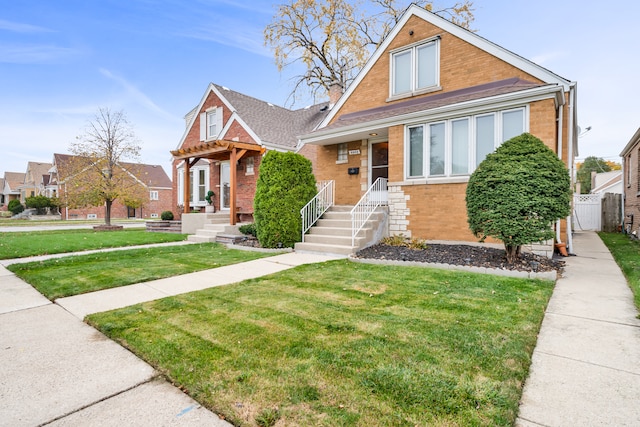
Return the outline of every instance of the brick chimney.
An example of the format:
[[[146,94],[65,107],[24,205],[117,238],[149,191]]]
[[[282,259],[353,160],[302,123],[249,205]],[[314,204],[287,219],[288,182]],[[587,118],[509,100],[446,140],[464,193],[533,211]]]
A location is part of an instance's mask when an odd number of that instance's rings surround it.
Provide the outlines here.
[[[329,89],[329,98],[330,108],[331,108],[336,104],[343,93],[343,89],[342,85],[338,82],[334,81],[331,85]]]

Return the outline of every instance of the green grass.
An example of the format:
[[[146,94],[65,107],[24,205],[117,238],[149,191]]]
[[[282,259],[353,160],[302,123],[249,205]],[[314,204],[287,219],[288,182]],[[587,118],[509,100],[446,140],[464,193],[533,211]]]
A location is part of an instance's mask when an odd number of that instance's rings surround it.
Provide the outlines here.
[[[64,253],[106,248],[141,245],[146,244],[182,241],[186,239],[186,235],[182,234],[160,233],[151,233],[144,230],[128,229],[117,231],[103,231],[99,232],[83,229],[81,230],[60,230],[25,232],[8,232],[0,233],[0,259],[8,259],[50,254]]]
[[[187,294],[88,317],[88,322],[142,357],[204,405],[236,425],[266,425],[277,421],[283,425],[344,426],[512,426],[538,332],[554,283],[420,268],[365,265],[342,260],[319,264],[312,264],[237,284]]]
[[[599,235],[612,254],[616,262],[621,268],[634,295],[634,301],[636,306],[640,311],[640,241],[636,240],[632,240],[629,236],[619,233],[610,233],[600,232]]]
[[[228,249],[217,243],[187,245],[136,249],[72,256],[38,262],[11,265],[7,267],[19,277],[33,286],[50,300],[105,289],[198,271],[251,260],[273,255],[262,253]]]

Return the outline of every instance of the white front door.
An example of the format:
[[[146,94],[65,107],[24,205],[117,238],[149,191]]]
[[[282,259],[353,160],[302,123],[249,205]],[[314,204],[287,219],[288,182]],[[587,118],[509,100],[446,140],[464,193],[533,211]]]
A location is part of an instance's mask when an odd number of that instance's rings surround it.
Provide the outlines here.
[[[230,165],[229,161],[225,161],[220,163],[220,202],[221,210],[230,210]]]

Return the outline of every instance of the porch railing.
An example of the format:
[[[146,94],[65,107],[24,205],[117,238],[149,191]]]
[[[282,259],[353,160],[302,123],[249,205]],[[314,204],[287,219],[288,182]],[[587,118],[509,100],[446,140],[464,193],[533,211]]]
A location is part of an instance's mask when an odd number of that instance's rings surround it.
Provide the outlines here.
[[[352,231],[352,247],[355,247],[355,240],[357,235],[376,209],[380,206],[387,204],[387,179],[380,177],[373,183],[351,211]]]
[[[305,234],[330,207],[334,204],[335,196],[335,181],[331,180],[326,181],[321,181],[317,183],[318,191],[317,195],[302,208],[300,212],[302,219],[302,242],[304,242]]]

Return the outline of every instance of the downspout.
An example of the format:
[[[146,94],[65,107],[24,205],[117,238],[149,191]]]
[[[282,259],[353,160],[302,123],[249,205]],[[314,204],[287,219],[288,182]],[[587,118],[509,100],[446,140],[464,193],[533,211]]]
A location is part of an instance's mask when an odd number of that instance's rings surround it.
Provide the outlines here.
[[[561,161],[563,160],[563,136],[564,106],[564,102],[558,106],[558,117],[557,122],[558,130],[557,134],[558,140],[557,148],[558,146],[558,156]],[[561,243],[561,222],[559,218],[556,222],[556,243]],[[563,98],[564,96],[564,90],[563,92]]]
[[[573,153],[575,133],[575,123],[576,107],[575,105],[577,97],[577,82],[571,82],[569,96],[569,107],[568,152],[568,157],[569,169],[571,184],[574,184],[574,153]],[[574,253],[573,249],[572,228],[572,224],[571,224],[574,208],[572,199],[572,207],[570,215],[567,218],[567,248],[569,253]]]

